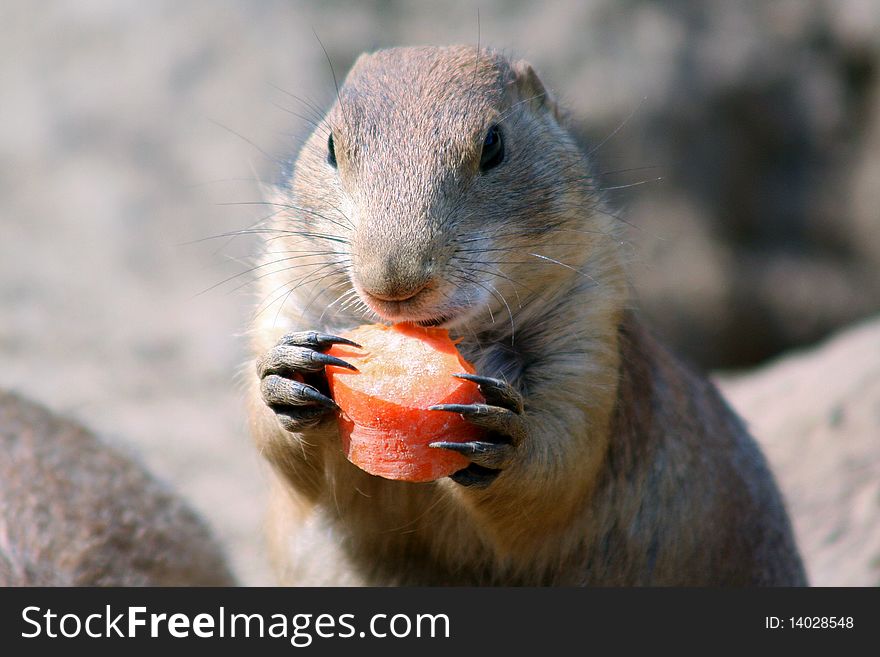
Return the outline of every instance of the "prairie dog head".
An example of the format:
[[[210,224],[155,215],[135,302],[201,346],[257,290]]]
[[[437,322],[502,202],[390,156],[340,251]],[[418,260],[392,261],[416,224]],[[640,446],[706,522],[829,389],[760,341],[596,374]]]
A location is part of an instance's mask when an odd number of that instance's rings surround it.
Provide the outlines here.
[[[611,227],[592,207],[597,203],[585,159],[561,124],[555,104],[529,63],[509,59],[496,52],[462,46],[445,48],[397,48],[360,56],[339,90],[338,99],[304,145],[274,225],[279,232],[270,236],[278,253],[313,252],[311,260],[302,255],[286,281],[311,278],[312,306],[323,313],[355,313],[364,318],[460,327],[513,313],[526,302],[579,275]]]

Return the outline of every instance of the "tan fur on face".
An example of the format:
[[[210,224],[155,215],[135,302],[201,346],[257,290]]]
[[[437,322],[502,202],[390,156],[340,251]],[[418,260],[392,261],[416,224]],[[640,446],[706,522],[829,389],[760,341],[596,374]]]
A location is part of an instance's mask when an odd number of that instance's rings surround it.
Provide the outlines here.
[[[445,319],[479,374],[506,379],[524,395],[526,436],[513,461],[486,489],[465,488],[447,479],[427,484],[386,481],[363,473],[344,459],[333,420],[300,434],[285,432],[262,402],[254,379],[251,406],[255,440],[278,476],[275,510],[280,569],[289,581],[384,584],[799,583],[804,580],[779,495],[750,438],[706,382],[681,367],[647,337],[631,315],[616,221],[605,210],[588,162],[561,123],[561,113],[529,64],[489,51],[456,47],[395,49],[362,56],[350,72],[331,111],[301,151],[289,186],[278,200],[290,209],[273,218],[264,263],[296,252],[296,269],[264,277],[264,295],[283,293],[284,300],[263,314],[253,330],[255,357],[264,354],[286,330],[320,330],[337,333],[381,317],[385,321]],[[486,130],[497,123],[504,134],[505,160],[491,171],[479,172],[479,157]],[[391,302],[369,297],[371,290],[393,298],[415,291],[411,299]],[[337,167],[327,163],[327,141],[332,131]]]

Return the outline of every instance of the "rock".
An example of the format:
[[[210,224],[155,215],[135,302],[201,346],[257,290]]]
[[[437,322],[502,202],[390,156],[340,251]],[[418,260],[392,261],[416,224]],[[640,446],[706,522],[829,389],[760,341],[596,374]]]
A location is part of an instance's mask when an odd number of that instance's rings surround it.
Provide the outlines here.
[[[817,348],[788,356],[748,374],[721,378],[720,386],[733,406],[746,420],[770,460],[785,495],[812,585],[825,586],[880,586],[880,317],[845,330]]]

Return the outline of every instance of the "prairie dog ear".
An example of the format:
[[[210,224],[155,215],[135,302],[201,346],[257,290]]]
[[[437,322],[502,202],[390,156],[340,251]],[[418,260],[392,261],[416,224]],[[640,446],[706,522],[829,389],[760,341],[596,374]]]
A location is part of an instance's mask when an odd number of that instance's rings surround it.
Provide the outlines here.
[[[528,100],[535,111],[549,111],[557,120],[562,119],[555,99],[546,88],[529,62],[525,60],[518,60],[512,63],[512,71],[514,78],[514,84],[517,88],[523,100]]]

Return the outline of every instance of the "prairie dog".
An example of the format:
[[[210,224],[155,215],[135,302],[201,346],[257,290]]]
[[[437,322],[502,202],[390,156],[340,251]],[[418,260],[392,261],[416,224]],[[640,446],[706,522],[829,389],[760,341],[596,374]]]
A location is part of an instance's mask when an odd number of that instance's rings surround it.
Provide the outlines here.
[[[230,586],[236,584],[224,557],[204,523],[180,499],[167,490],[138,465],[107,446],[80,425],[54,415],[38,405],[12,393],[0,391],[0,586]]]
[[[756,444],[710,383],[687,369],[648,335],[632,310],[616,220],[607,211],[588,159],[565,129],[564,117],[530,65],[490,50],[461,46],[390,49],[359,57],[340,89],[337,100],[301,150],[288,184],[279,190],[265,234],[261,292],[266,309],[258,315],[251,334],[258,371],[251,381],[250,403],[254,440],[276,475],[271,538],[281,581],[296,584],[441,585],[804,585],[806,579],[780,493]],[[461,339],[460,350],[474,364],[487,406],[455,409],[488,432],[484,442],[457,447],[473,464],[448,478],[426,484],[387,481],[361,472],[343,456],[322,367],[330,361],[323,351],[347,329],[373,320],[444,326]]]

